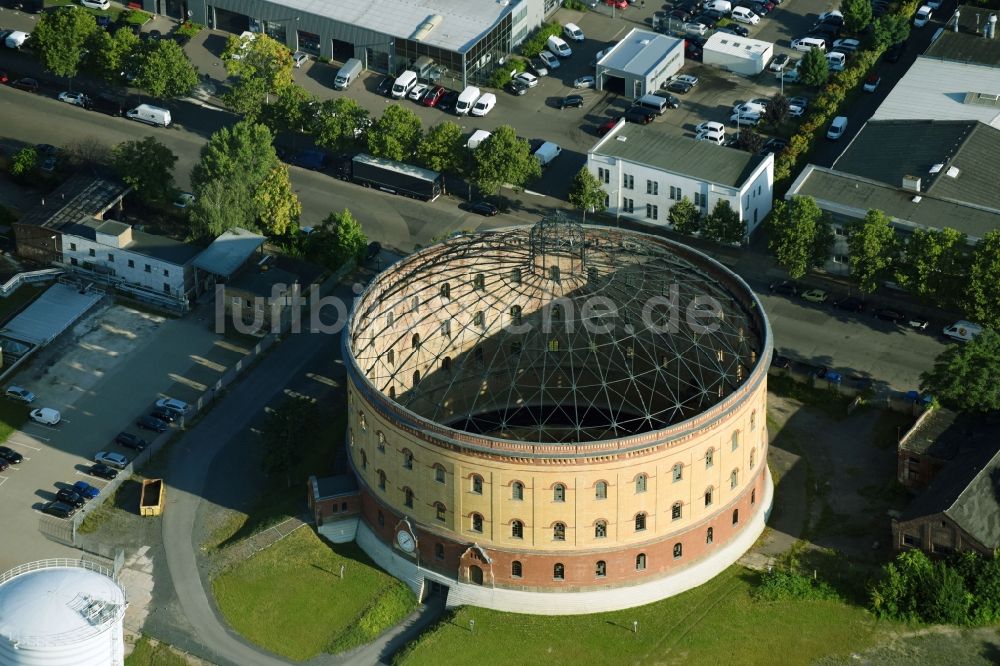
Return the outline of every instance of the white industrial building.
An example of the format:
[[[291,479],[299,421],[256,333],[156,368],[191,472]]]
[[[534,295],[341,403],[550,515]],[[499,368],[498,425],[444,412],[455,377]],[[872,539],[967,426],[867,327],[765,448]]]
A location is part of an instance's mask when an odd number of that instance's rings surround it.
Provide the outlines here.
[[[636,125],[623,120],[588,152],[588,169],[600,182],[607,195],[607,212],[653,225],[669,227],[668,213],[671,206],[686,196],[707,216],[719,200],[725,200],[747,225],[747,239],[772,209],[774,153],[753,154],[665,132],[656,125]]]
[[[0,575],[0,664],[7,666],[48,666],[66,664],[77,666],[121,666],[124,662],[123,619],[127,605],[126,594],[111,572],[87,561],[67,559],[49,559],[22,565]]]
[[[773,47],[772,43],[723,32],[716,32],[707,39],[703,48],[703,63],[707,65],[714,65],[738,74],[752,76],[761,73],[773,55]]]
[[[620,93],[627,99],[636,99],[648,93],[654,93],[684,66],[684,40],[671,37],[646,30],[635,28],[596,63],[596,89]]]

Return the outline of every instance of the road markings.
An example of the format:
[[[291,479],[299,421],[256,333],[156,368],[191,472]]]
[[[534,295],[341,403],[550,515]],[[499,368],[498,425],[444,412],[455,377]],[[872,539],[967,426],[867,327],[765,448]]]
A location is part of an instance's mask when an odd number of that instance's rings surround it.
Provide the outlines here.
[[[0,476],[0,486],[2,486],[8,479],[8,478],[4,476]]]
[[[12,442],[8,438],[8,442],[12,443],[16,447],[22,447],[31,449],[37,452],[41,452],[41,448],[24,442],[16,441]],[[44,439],[43,437],[38,439]],[[44,441],[48,441],[47,439]]]

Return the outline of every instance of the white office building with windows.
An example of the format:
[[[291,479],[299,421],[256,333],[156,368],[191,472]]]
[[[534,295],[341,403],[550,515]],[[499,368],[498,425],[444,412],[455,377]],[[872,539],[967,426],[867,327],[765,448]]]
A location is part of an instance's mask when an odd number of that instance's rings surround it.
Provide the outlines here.
[[[774,153],[754,154],[670,133],[657,125],[637,125],[622,121],[588,152],[588,169],[598,179],[607,195],[607,213],[657,226],[670,227],[668,216],[671,206],[685,197],[699,207],[703,215],[710,213],[719,200],[725,200],[747,225],[745,242],[772,209],[774,176]]]

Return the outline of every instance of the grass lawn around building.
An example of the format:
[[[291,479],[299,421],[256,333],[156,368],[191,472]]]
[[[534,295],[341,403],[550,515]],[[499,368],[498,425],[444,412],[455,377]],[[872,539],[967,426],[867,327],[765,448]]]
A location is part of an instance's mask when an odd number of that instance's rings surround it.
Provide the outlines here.
[[[185,657],[165,644],[151,641],[145,637],[141,637],[136,643],[131,654],[125,660],[125,666],[187,666],[189,662]]]
[[[22,427],[29,417],[30,408],[28,406],[5,399],[0,400],[0,443],[5,442],[10,436],[15,431]]]
[[[767,664],[808,664],[826,655],[844,655],[871,647],[900,626],[875,619],[863,609],[840,602],[820,601],[755,602],[748,594],[757,581],[756,573],[734,565],[706,584],[675,597],[630,610],[583,616],[537,616],[512,614],[465,606],[430,630],[398,656],[395,663],[411,666],[477,663],[481,665],[518,663],[545,664]],[[633,621],[637,622],[638,633],[632,633]],[[475,621],[473,632],[469,628],[470,619]]]
[[[416,600],[409,588],[377,567],[354,543],[331,545],[307,526],[298,529],[289,536],[219,575],[213,582],[213,589],[219,609],[233,628],[249,640],[280,655],[297,660],[306,660],[322,652],[340,652],[365,644],[402,619],[415,607]],[[341,564],[345,567],[344,578],[339,577]]]

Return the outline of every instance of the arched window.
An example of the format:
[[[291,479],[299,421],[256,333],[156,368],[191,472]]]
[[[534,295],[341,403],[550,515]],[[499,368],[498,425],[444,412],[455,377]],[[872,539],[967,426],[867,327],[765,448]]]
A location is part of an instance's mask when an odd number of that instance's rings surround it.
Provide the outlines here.
[[[471,516],[471,527],[473,531],[481,533],[483,532],[483,516],[477,513],[473,513]]]
[[[377,447],[379,452],[384,453],[385,449],[386,439],[384,433],[381,431],[377,431]]]
[[[446,282],[440,286],[440,297],[446,299],[450,299],[450,284]]]
[[[473,474],[471,477],[471,491],[476,494],[483,494],[483,478],[477,474]]]
[[[387,477],[383,470],[379,469],[377,472],[379,489],[384,491],[386,488]]]
[[[646,556],[643,552],[636,555],[635,564],[635,570],[640,571],[645,570],[646,566]]]
[[[517,305],[512,305],[509,311],[513,325],[520,325],[522,322],[522,310],[521,306]]]
[[[523,523],[518,520],[514,520],[511,524],[511,537],[518,539],[523,539]]]
[[[595,484],[595,498],[600,500],[607,499],[608,484],[604,481],[600,481]]]
[[[390,349],[387,353],[387,360],[388,364],[393,365],[394,365],[395,358],[394,354],[394,350]]]
[[[603,520],[600,520],[595,523],[595,538],[607,538],[607,522]]]
[[[404,493],[404,503],[406,507],[412,508],[414,501],[414,493],[410,488],[406,487],[403,489]]]
[[[564,523],[558,522],[553,525],[553,539],[557,541],[565,541],[565,533],[566,527]]]
[[[450,338],[451,330],[451,323],[450,319],[441,322],[440,326],[439,326],[442,336],[446,338]]]
[[[481,367],[484,363],[484,353],[482,347],[477,346],[474,350],[473,355],[475,362]]]
[[[709,487],[705,492],[704,497],[704,502],[706,507],[711,506],[713,501],[713,488]]]
[[[565,502],[565,493],[566,489],[563,484],[559,483],[554,485],[553,492],[553,498],[555,502]]]
[[[705,463],[706,469],[713,467],[714,453],[714,448],[709,448],[705,454]]]
[[[442,359],[441,363],[441,367],[442,371],[447,372],[451,372],[452,366],[452,358],[447,356]]]
[[[553,575],[554,579],[559,580],[564,580],[564,566],[560,563],[556,563],[553,568]]]
[[[737,450],[739,446],[740,440],[740,432],[741,431],[737,430],[733,432],[731,446],[733,451]]]
[[[682,516],[682,502],[675,502],[672,506],[671,514],[672,516],[672,520],[679,520]]]
[[[639,474],[635,479],[635,493],[642,493],[646,492],[647,488],[647,474]]]
[[[434,466],[435,480],[440,483],[445,483],[445,471],[444,467],[439,464],[435,464]]]
[[[384,515],[383,513],[380,509],[377,514],[377,520],[379,527],[384,526]]]
[[[731,489],[735,489],[738,483],[738,469],[732,469],[730,476],[730,485]]]
[[[444,504],[440,502],[435,502],[436,519],[443,522],[446,520],[446,514],[447,510]]]
[[[706,544],[710,544],[713,543],[714,535],[714,530],[712,527],[708,527],[706,534]]]
[[[360,427],[362,431],[367,431],[367,426],[366,417],[364,412],[359,412],[359,417],[358,422]]]
[[[419,349],[421,343],[419,334],[415,333],[412,337],[411,342],[411,346],[415,349]]]
[[[672,472],[674,482],[682,481],[683,475],[683,464],[678,463],[673,465]]]
[[[681,543],[676,543],[673,547],[673,555],[674,559],[678,559],[682,557],[683,548]]]
[[[512,500],[523,500],[523,496],[524,486],[522,482],[516,481],[512,484]]]
[[[477,273],[474,278],[474,288],[480,291],[485,289],[485,279],[483,273]]]
[[[521,578],[523,574],[523,569],[521,561],[513,561],[511,567],[511,574],[512,578]]]
[[[602,560],[596,562],[595,570],[595,574],[597,578],[602,578],[606,576],[606,562]]]
[[[414,458],[412,453],[407,449],[403,449],[402,453],[403,455],[403,467],[406,469],[413,469],[413,464]]]
[[[391,310],[387,314],[387,326],[391,328],[394,324],[394,314]]]
[[[646,514],[642,512],[635,515],[635,531],[641,531],[646,529]]]
[[[420,300],[419,296],[415,295],[412,300],[411,308],[413,312],[419,311],[420,304]]]
[[[754,467],[755,465],[755,458],[756,452],[755,448],[751,450],[749,458],[749,468],[751,471]]]
[[[445,555],[443,543],[436,543],[434,548],[435,552],[435,558],[439,560],[443,560]]]
[[[415,387],[419,384],[420,380],[420,374],[419,370],[415,370],[413,373],[413,386]]]
[[[362,469],[366,471],[368,464],[367,456],[364,450],[361,450],[360,453],[361,459]]]
[[[390,386],[389,389],[389,397],[394,400],[396,396],[396,394],[394,386]]]
[[[755,430],[756,412],[755,410],[751,412],[750,419],[750,430],[753,431]]]
[[[552,265],[549,270],[550,274],[550,280],[555,282],[559,282],[560,278],[560,267],[557,265]]]
[[[511,281],[515,284],[521,284],[521,268],[513,268],[511,271],[511,277],[510,275]]]
[[[755,505],[755,494],[756,492],[754,488],[753,490],[752,488],[750,501],[751,505]]]
[[[738,508],[733,510],[732,519],[732,524],[736,526],[739,522],[739,512]]]

